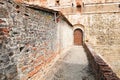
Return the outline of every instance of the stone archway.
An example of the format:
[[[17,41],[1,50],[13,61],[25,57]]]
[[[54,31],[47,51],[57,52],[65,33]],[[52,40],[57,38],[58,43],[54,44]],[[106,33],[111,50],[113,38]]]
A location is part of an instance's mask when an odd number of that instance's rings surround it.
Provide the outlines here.
[[[83,43],[83,33],[81,29],[75,29],[74,32],[74,45],[82,45]]]

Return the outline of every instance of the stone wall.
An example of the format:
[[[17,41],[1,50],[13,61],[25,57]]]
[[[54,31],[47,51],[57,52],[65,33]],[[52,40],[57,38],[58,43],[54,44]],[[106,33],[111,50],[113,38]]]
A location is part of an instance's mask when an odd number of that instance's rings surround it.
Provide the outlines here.
[[[29,4],[33,4],[45,7],[47,4],[47,0],[22,0],[22,2]]]
[[[12,46],[11,43],[9,36],[10,37],[9,31],[10,33],[10,29],[12,26],[8,23],[9,19],[8,21],[9,17],[9,9],[5,6],[7,6],[6,2],[2,0],[1,2],[0,0],[0,79],[3,80],[13,80],[11,79],[17,80],[18,71],[17,70],[17,66],[15,61],[14,48],[15,50],[16,46],[13,47],[14,43]],[[11,47],[11,48],[9,47],[10,45]],[[16,53],[17,55],[17,52]]]
[[[86,43],[84,45],[85,52],[86,51],[89,62],[90,69],[94,72],[95,76],[95,79],[98,80],[120,80],[120,77],[119,79],[115,73],[114,73],[110,67],[99,55],[95,53],[90,44]]]
[[[27,5],[15,3],[11,0],[3,0],[1,1],[0,2],[0,80],[27,80],[28,78],[32,80],[32,77],[39,72],[40,74],[41,75],[37,76],[39,78],[45,74],[51,65],[50,63],[53,61],[60,52],[60,40],[58,30],[59,32],[58,24],[62,24],[61,25],[63,24],[59,22],[57,24],[55,21],[55,17],[53,13],[44,10],[32,9],[25,6]],[[71,27],[67,29],[73,30],[72,29],[71,26],[67,24],[63,18],[61,18],[61,21],[65,22],[64,27]],[[71,42],[67,42],[67,43],[69,44],[73,44]],[[66,43],[66,42],[61,42],[63,43],[62,44]]]
[[[97,3],[111,3],[114,2],[112,3],[119,2],[120,0],[84,0],[82,1],[86,4]]]
[[[118,8],[118,4],[110,4],[108,5],[103,5],[105,6],[101,5],[101,6],[99,5],[101,8],[98,8],[98,5],[95,6],[96,5],[90,6],[93,8],[89,8],[88,7],[89,11],[84,12],[74,15],[67,15],[68,18],[72,24],[80,24],[84,25],[85,29],[85,41],[87,41],[93,45],[94,45],[94,48],[95,52],[99,54],[110,66],[113,69],[114,73],[115,71],[120,78],[120,53],[119,55],[120,51],[120,31],[119,33],[120,27],[119,28],[120,24],[120,18],[119,20],[120,14],[120,9]],[[102,9],[105,8],[106,10]],[[85,7],[86,9],[86,6]],[[111,7],[108,7],[109,6]]]
[[[120,32],[119,34],[120,26],[119,28],[120,24],[120,21],[119,16],[120,18],[120,13],[108,13],[104,14],[98,14],[84,15],[86,16],[90,16],[86,18],[87,20],[86,19],[87,24],[86,25],[86,32],[85,32],[87,36],[86,35],[86,40],[90,42],[93,46],[94,45],[95,52],[102,56],[104,60],[110,65],[114,72],[116,72],[119,77],[120,75],[120,60],[119,62],[120,54],[119,56],[120,50],[119,51],[120,47]]]
[[[92,13],[90,14],[95,13],[106,13],[115,12],[119,12],[120,11],[119,2],[115,3],[110,3],[98,4],[94,4],[84,5],[84,8],[82,9],[84,14],[87,13],[85,14],[90,13]]]
[[[79,5],[82,5],[82,0],[15,0],[15,1],[27,3],[29,4],[33,4],[46,7],[53,8],[54,10],[55,6],[57,9],[57,7],[61,8],[62,6],[62,8],[69,7],[77,7],[75,6],[80,7],[82,7]],[[58,1],[58,2],[57,3],[57,1]]]

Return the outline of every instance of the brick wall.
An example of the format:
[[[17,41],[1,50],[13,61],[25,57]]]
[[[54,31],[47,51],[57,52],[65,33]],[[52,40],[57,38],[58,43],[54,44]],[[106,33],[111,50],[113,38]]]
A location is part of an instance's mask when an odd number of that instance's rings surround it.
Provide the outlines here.
[[[97,55],[99,54],[96,54],[90,45],[91,44],[85,43],[84,45],[85,51],[86,51],[89,63],[91,69],[95,75],[96,80],[120,80],[120,78],[118,78],[116,74],[115,74],[107,63],[99,56]]]
[[[40,75],[44,75],[47,71],[46,71],[51,65],[50,63],[53,61],[60,52],[60,40],[58,34],[58,24],[63,24],[61,23],[56,23],[54,18],[55,18],[54,14],[50,12],[42,10],[38,10],[32,9],[27,7],[23,4],[16,3],[11,0],[7,1],[8,0],[3,0],[1,1],[0,2],[0,80],[27,80],[28,78],[32,80],[32,77],[39,72],[39,76],[36,77],[40,78],[41,77]],[[72,30],[72,28],[68,25],[62,17],[61,20],[61,21],[65,22],[67,26],[63,26],[66,27],[70,27],[69,29]]]

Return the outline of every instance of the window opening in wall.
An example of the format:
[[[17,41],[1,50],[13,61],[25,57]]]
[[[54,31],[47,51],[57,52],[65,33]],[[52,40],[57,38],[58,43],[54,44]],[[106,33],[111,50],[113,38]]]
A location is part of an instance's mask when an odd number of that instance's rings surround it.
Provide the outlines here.
[[[82,2],[83,8],[84,6],[84,2]]]
[[[77,8],[81,8],[81,5],[79,4],[77,4]]]
[[[16,9],[19,9],[21,7],[18,5],[17,4]]]
[[[17,13],[20,13],[19,8],[21,7],[18,5],[17,4],[16,9]]]
[[[74,7],[74,4],[72,2],[72,7]]]
[[[60,0],[56,0],[56,1],[55,5],[58,6],[60,6]]]

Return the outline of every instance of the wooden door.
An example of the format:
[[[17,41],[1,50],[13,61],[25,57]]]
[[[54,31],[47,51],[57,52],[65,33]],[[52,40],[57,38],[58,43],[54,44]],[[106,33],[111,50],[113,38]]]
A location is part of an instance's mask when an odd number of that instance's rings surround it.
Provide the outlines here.
[[[80,29],[76,29],[74,32],[74,44],[77,45],[82,45],[83,43],[83,34],[81,30]]]

